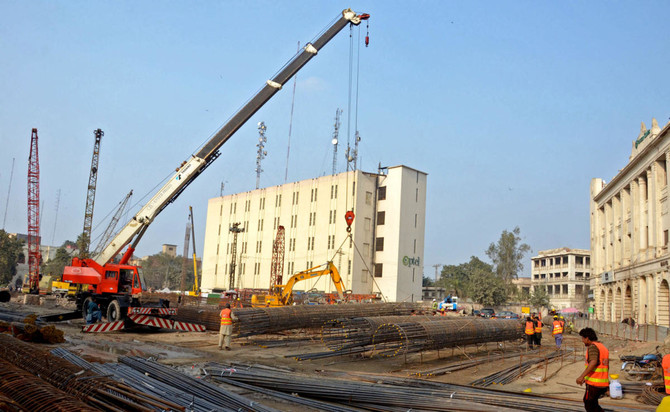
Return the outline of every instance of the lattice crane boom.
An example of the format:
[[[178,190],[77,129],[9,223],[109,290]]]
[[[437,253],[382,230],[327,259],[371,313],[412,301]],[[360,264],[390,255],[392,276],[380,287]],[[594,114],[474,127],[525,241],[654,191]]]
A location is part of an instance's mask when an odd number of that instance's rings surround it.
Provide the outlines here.
[[[31,143],[28,170],[28,197],[27,201],[28,209],[28,251],[29,273],[29,281],[30,293],[39,293],[39,277],[40,279],[39,267],[41,262],[40,243],[41,245],[40,230],[39,195],[40,191],[39,186],[39,168],[38,145],[38,133],[36,128],[32,128]]]
[[[269,290],[272,292],[275,286],[283,284],[283,273],[285,250],[285,227],[280,225],[278,228],[276,237],[273,246],[273,252],[271,264],[270,286]]]
[[[80,255],[81,258],[89,258],[89,249],[91,241],[91,237],[93,214],[97,182],[97,181],[100,147],[101,138],[105,133],[100,129],[96,129],[94,132],[95,139],[90,172],[87,193],[84,222],[82,236],[84,242],[81,246]]]

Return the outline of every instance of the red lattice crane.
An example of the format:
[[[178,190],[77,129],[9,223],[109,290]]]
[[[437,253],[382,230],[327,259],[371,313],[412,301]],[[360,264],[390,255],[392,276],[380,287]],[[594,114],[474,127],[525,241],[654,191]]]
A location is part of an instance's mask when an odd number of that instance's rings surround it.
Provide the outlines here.
[[[104,133],[101,129],[96,129],[94,132],[95,140],[89,179],[87,193],[85,211],[85,215],[82,235],[83,243],[80,247],[80,258],[88,258],[91,240],[91,236],[93,215],[97,182],[98,169],[101,139]]]
[[[273,252],[271,266],[270,286],[269,290],[272,292],[275,286],[282,284],[283,278],[283,273],[285,249],[285,227],[280,225],[278,228],[277,234],[273,246]]]
[[[40,280],[39,267],[41,262],[40,243],[41,245],[40,230],[39,201],[39,169],[38,146],[38,139],[37,128],[32,128],[31,143],[28,170],[28,251],[29,273],[29,283],[30,293],[39,293],[39,278]]]

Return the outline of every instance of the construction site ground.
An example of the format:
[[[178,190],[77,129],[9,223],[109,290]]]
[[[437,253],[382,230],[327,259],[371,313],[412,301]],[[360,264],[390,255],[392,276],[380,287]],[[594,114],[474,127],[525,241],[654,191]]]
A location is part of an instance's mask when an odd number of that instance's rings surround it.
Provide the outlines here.
[[[218,350],[218,333],[213,331],[195,333],[144,329],[94,334],[80,332],[85,320],[77,319],[53,324],[65,333],[66,344],[44,346],[61,346],[92,362],[116,362],[119,356],[137,356],[156,359],[162,363],[179,366],[183,372],[199,374],[200,366],[208,362],[234,362],[287,368],[317,377],[325,372],[379,374],[401,377],[414,377],[442,382],[466,385],[473,381],[537,356],[526,354],[526,344],[522,341],[486,344],[410,354],[389,358],[375,357],[373,354],[330,357],[316,360],[298,361],[292,356],[327,351],[317,330],[290,331],[279,334],[258,335],[244,338],[233,337],[231,352]],[[584,347],[577,333],[565,335],[563,346],[567,353],[560,360],[533,368],[513,382],[503,385],[494,384],[488,388],[513,392],[528,392],[581,401],[585,389],[574,382],[584,368]],[[610,350],[610,373],[617,373],[621,367],[620,355],[641,355],[653,352],[663,342],[641,342],[627,341],[603,335],[598,337]],[[51,307],[25,305],[15,299],[8,303],[0,303],[0,307],[15,311],[42,315],[73,311],[73,305],[63,300]],[[476,356],[490,356],[489,361],[480,365],[449,374],[417,377],[417,374]],[[625,405],[644,407],[633,395],[625,395],[623,400],[601,399],[601,405]],[[544,333],[541,354],[557,350],[549,333]],[[502,360],[497,354],[501,351],[520,351],[520,355]],[[640,381],[629,380],[622,374],[619,379],[623,383]],[[281,409],[298,411],[310,409]]]

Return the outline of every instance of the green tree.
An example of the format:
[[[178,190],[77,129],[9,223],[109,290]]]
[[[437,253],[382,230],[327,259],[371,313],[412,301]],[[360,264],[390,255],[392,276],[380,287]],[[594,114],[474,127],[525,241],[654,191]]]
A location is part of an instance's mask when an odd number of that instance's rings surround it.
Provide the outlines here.
[[[534,289],[530,297],[529,301],[532,306],[536,308],[540,309],[549,305],[549,297],[546,290],[545,286],[538,286],[534,288]]]
[[[493,266],[474,258],[477,260],[473,266],[469,278],[470,298],[477,303],[487,306],[496,306],[505,303],[508,298],[508,291],[502,279],[495,274],[493,270]]]
[[[500,238],[497,243],[491,243],[486,253],[493,263],[496,275],[500,278],[510,293],[513,288],[513,280],[517,279],[519,274],[523,269],[523,260],[525,255],[531,251],[530,246],[521,242],[520,231],[518,226],[511,232],[504,230]]]
[[[0,230],[0,285],[7,285],[17,273],[17,269],[16,267],[23,249],[23,241],[20,240],[14,237],[10,237],[8,233],[3,230]]]
[[[435,286],[435,284],[434,280],[433,280],[428,277],[424,275],[423,277],[422,284],[423,287],[431,287]]]
[[[59,278],[62,276],[64,267],[71,264],[72,257],[67,251],[66,245],[73,243],[67,240],[63,245],[56,250],[55,257],[44,264],[41,270],[41,273],[54,276],[54,278]]]
[[[166,287],[172,290],[179,290],[181,286],[181,273],[183,261],[181,256],[173,257],[163,253],[159,253],[148,257],[142,264],[142,268],[147,287],[157,289],[161,289]],[[194,283],[193,266],[193,262],[189,258],[189,262],[186,266],[186,280],[187,290]]]
[[[79,251],[79,257],[83,259],[89,257],[88,254],[88,249],[90,242],[89,235],[84,232],[82,232],[78,237],[76,241],[76,246]]]

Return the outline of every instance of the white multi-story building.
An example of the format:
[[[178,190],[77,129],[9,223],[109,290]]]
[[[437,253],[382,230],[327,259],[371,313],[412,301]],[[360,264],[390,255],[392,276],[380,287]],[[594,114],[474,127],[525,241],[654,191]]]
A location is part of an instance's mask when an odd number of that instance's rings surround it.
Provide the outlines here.
[[[285,249],[283,281],[295,273],[332,261],[338,269],[346,287],[356,294],[380,293],[389,301],[421,301],[425,223],[426,187],[426,173],[404,166],[384,168],[381,174],[366,173],[358,170],[209,199],[203,258],[202,291],[225,290],[230,287],[232,252],[236,248],[234,286],[238,288],[265,289],[269,288],[274,239],[281,224],[285,229]],[[297,283],[294,289],[334,292],[334,287],[329,277],[319,277]],[[348,210],[354,210],[355,216],[349,233],[344,216]],[[235,235],[230,229],[237,223],[240,230],[237,234],[237,245],[233,246]]]
[[[532,278],[532,288],[545,287],[550,299],[550,305],[555,309],[577,308],[586,314],[589,306],[588,297],[590,289],[590,250],[572,249],[564,247],[562,248],[539,251],[537,256],[531,258]]]
[[[597,178],[591,180],[591,245],[595,283],[595,316],[601,320],[618,321],[632,317],[638,322],[670,326],[670,276],[668,268],[670,257],[668,249],[670,224],[668,193],[668,169],[670,161],[670,122],[661,129],[654,118],[651,129],[647,129],[643,123],[640,133],[633,143],[629,161],[609,183]]]

